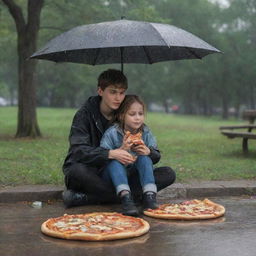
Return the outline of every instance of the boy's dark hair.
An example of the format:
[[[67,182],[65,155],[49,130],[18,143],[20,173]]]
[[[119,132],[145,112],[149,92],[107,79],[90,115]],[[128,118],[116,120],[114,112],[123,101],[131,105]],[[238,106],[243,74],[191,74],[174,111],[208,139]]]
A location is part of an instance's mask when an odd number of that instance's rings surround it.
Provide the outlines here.
[[[98,87],[104,90],[110,85],[113,85],[119,88],[127,89],[128,87],[128,82],[126,77],[121,70],[109,69],[100,74],[98,78]]]

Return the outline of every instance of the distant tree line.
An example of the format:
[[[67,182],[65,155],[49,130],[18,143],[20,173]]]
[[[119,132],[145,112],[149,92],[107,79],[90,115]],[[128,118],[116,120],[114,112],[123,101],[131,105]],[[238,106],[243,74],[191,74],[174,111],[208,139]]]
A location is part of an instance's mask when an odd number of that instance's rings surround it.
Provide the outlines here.
[[[147,103],[154,102],[163,106],[165,110],[169,111],[171,105],[179,105],[181,113],[205,115],[221,114],[223,118],[228,118],[232,106],[234,115],[238,116],[241,111],[246,108],[254,109],[256,104],[256,5],[256,0],[228,0],[229,4],[224,6],[209,0],[108,0],[76,0],[72,1],[62,0],[54,1],[44,0],[41,11],[39,32],[37,40],[37,50],[51,38],[75,26],[111,20],[116,20],[123,16],[131,20],[140,20],[172,24],[193,33],[222,51],[223,54],[216,54],[210,55],[201,60],[186,60],[160,63],[151,65],[137,64],[124,64],[124,71],[129,80],[129,92],[139,94]],[[96,92],[96,80],[99,73],[108,68],[120,68],[120,65],[91,66],[79,64],[56,64],[46,61],[39,61],[34,82],[37,100],[37,106],[62,107],[79,107],[85,99]],[[20,21],[15,23],[5,3],[12,2],[18,5],[24,14],[29,13],[28,3],[33,1],[25,0],[15,1],[1,0],[0,7],[0,96],[9,99],[13,104],[20,94],[18,88],[19,76],[18,64],[20,60],[17,54],[17,39],[19,39],[16,28]]]

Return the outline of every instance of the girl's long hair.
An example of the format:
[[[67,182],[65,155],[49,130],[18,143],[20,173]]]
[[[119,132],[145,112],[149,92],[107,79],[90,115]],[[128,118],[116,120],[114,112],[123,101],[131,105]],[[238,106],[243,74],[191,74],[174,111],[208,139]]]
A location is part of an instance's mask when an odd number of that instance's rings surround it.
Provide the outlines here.
[[[144,114],[145,116],[146,109],[145,105],[141,98],[139,96],[135,95],[126,95],[125,98],[118,109],[114,114],[114,118],[113,118],[112,122],[118,123],[120,127],[124,130],[125,125],[124,122],[125,116],[127,112],[133,103],[137,102],[142,105]],[[144,127],[142,126],[140,129],[141,129]]]

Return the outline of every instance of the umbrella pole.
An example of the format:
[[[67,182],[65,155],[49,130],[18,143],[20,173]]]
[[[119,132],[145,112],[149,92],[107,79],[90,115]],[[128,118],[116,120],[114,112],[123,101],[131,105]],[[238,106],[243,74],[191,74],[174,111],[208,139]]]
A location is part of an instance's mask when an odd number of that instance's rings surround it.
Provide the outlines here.
[[[121,54],[121,58],[120,63],[121,61],[121,70],[123,74],[123,55],[124,47],[120,47]]]
[[[124,47],[120,47],[121,53],[121,70],[123,74],[123,53]],[[124,18],[125,20],[125,16],[121,16],[122,21]]]

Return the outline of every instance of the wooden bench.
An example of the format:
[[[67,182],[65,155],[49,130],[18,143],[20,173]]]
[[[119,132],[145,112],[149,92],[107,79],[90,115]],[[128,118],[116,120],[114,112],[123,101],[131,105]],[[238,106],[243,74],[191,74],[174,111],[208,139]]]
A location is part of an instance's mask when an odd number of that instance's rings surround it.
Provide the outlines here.
[[[256,118],[256,110],[252,109],[248,110],[245,110],[242,115],[243,119],[248,120],[250,124],[254,124],[254,122]]]
[[[242,145],[243,151],[244,153],[248,153],[248,140],[251,139],[256,139],[256,134],[254,133],[252,133],[252,129],[256,129],[256,125],[248,124],[250,125],[246,125],[228,126],[222,126],[218,128],[221,130],[221,133],[231,139],[236,138],[242,138]],[[242,132],[232,131],[236,129],[247,129],[247,131],[240,131]]]

